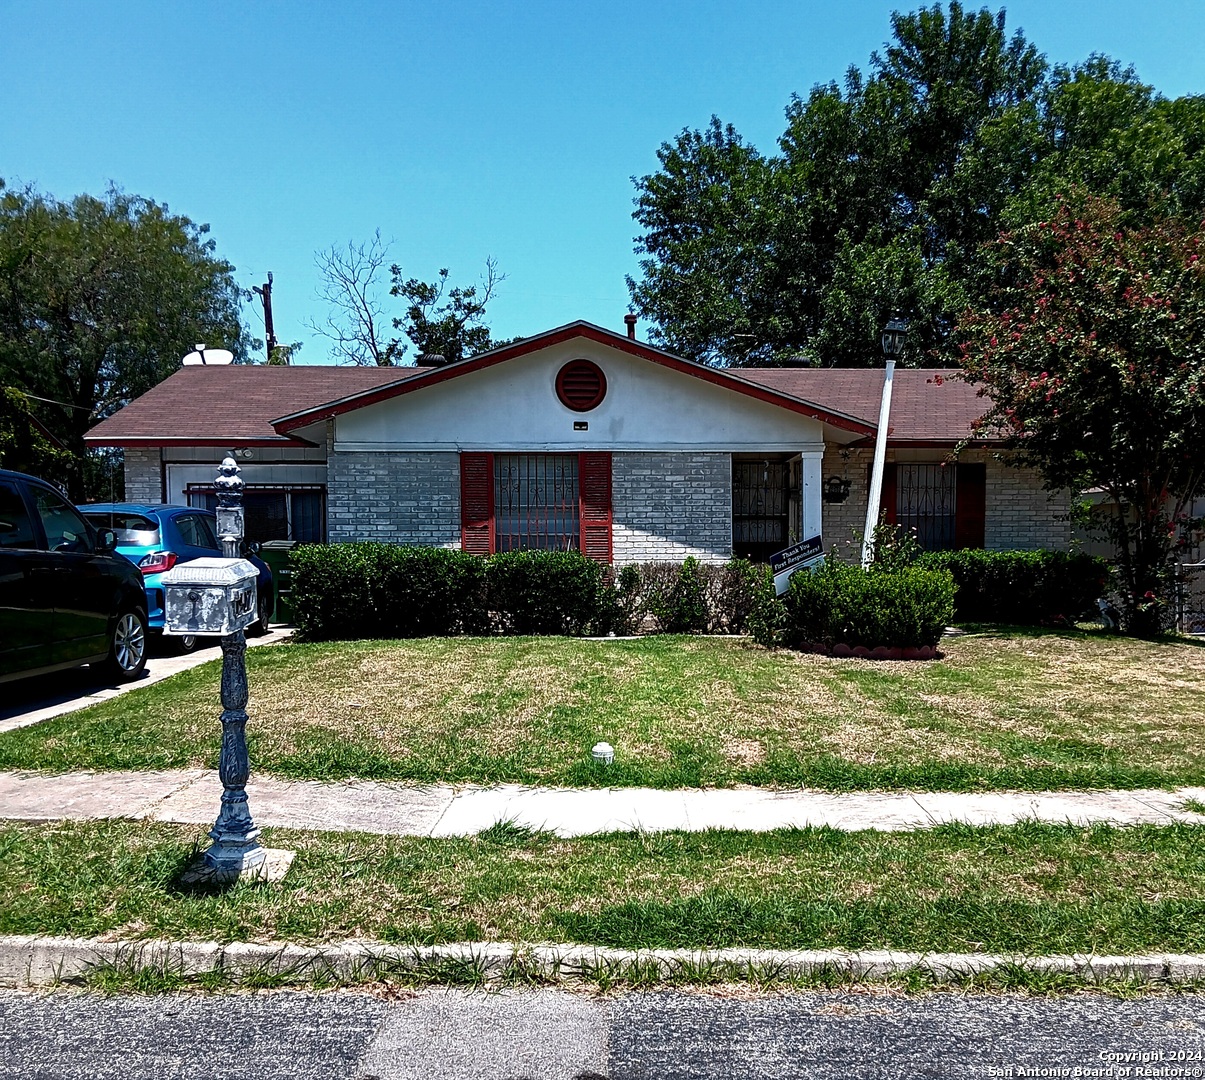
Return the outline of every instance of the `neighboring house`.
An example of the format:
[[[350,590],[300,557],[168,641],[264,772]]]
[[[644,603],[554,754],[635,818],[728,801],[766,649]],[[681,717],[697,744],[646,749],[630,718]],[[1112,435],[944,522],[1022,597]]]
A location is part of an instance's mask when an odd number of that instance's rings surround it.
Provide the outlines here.
[[[581,321],[466,360],[434,368],[264,367],[185,367],[88,433],[89,444],[125,448],[126,499],[209,504],[216,463],[235,450],[247,485],[248,532],[252,539],[372,540],[462,548],[481,554],[524,547],[579,548],[595,559],[618,563],[695,557],[715,563],[737,554],[761,559],[796,539],[822,533],[827,546],[853,540],[863,525],[883,373],[873,369],[715,369],[682,359],[626,336]],[[916,529],[925,547],[1052,548],[1069,544],[1068,499],[1048,497],[1035,473],[1003,466],[989,444],[974,444],[951,456],[984,409],[973,388],[944,372],[904,368],[896,371],[883,502],[886,517]]]

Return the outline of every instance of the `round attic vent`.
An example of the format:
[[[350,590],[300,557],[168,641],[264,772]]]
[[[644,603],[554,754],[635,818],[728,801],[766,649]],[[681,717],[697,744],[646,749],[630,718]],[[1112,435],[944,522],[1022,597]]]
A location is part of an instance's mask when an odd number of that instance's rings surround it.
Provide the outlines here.
[[[575,359],[564,365],[557,374],[555,386],[558,399],[569,409],[580,412],[588,411],[598,406],[605,397],[607,387],[605,377],[601,369],[591,361],[583,359]]]

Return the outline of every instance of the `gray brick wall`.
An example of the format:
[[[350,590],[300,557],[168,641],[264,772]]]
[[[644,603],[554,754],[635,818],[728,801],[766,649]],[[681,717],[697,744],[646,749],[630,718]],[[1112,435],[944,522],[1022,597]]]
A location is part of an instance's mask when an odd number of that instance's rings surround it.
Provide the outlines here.
[[[855,561],[860,558],[860,546],[867,508],[869,471],[873,458],[873,448],[856,448],[848,451],[848,461],[842,458],[839,445],[826,444],[822,465],[822,481],[834,476],[848,478],[851,486],[848,498],[842,503],[822,503],[822,534],[826,550],[837,549],[843,557]]]
[[[1070,545],[1072,537],[1069,515],[1072,500],[1069,492],[1051,493],[1043,489],[1040,476],[1032,470],[1010,467],[987,452],[980,451],[968,453],[968,460],[986,460],[987,495],[985,521],[985,547],[991,550],[1026,549],[1065,549]]]
[[[125,501],[135,503],[146,503],[153,504],[163,502],[163,490],[160,448],[126,448],[123,453],[125,486]]]
[[[328,494],[328,537],[331,542],[372,541],[429,546],[460,547],[459,454],[442,452],[331,452],[328,456],[327,476]]]
[[[655,560],[680,561],[689,555],[713,564],[728,560],[732,551],[731,456],[725,453],[616,452],[613,456],[613,558],[616,565]],[[456,548],[460,543],[459,454],[438,452],[330,452],[328,459],[328,531],[331,542],[369,540]],[[1071,539],[1068,496],[1049,497],[1035,474],[1005,466],[986,451],[968,450],[961,460],[987,462],[986,546],[991,549],[1068,547]],[[864,523],[871,449],[853,449],[847,465],[832,445],[826,449],[822,476],[845,475],[851,480],[851,495],[844,504],[823,504],[825,544],[856,552],[853,539]],[[127,451],[127,499],[160,499],[157,451]]]
[[[730,454],[689,452],[677,453],[614,453],[613,457],[613,561],[617,565],[647,561],[681,561],[691,555],[704,562],[721,563],[732,557],[732,467]]]
[[[1031,549],[1065,549],[1071,544],[1071,530],[1068,518],[1071,501],[1068,493],[1050,494],[1043,489],[1040,478],[1034,471],[1010,467],[988,450],[968,449],[960,456],[959,461],[986,463],[985,547],[990,550]],[[823,509],[823,531],[826,547],[856,551],[855,535],[859,537],[864,526],[868,494],[868,478],[873,456],[872,447],[850,450],[848,462],[844,462],[836,445],[826,445],[823,467],[823,478],[834,475],[847,477],[851,483],[850,497],[842,504],[825,503]],[[906,460],[901,453],[894,455],[896,460]]]

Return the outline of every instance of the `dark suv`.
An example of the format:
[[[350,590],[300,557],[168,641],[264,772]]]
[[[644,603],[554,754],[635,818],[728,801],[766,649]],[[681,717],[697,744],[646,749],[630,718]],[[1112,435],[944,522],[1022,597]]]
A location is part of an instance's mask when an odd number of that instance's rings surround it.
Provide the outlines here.
[[[116,536],[109,530],[96,531],[57,489],[39,478],[0,469],[0,682],[86,664],[98,664],[108,677],[124,682],[139,677],[146,663],[147,609],[141,573],[115,550]]]

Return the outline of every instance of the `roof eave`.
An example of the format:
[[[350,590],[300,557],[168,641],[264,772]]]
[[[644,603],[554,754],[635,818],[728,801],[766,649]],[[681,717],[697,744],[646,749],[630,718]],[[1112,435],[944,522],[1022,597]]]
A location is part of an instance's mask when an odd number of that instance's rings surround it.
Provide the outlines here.
[[[298,436],[290,435],[255,437],[209,437],[199,438],[182,436],[112,436],[86,434],[82,440],[88,446],[120,448],[186,446],[229,447],[283,447],[303,445],[312,446],[317,444]]]

